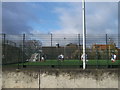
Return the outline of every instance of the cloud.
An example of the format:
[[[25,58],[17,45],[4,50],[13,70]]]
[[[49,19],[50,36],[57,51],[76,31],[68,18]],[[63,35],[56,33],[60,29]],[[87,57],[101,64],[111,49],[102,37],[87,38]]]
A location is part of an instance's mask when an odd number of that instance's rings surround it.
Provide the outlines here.
[[[118,28],[117,30],[118,25],[117,20],[117,3],[87,3],[86,6],[86,18],[87,34],[88,34],[92,35],[87,37],[87,42],[88,46],[89,46],[96,43],[97,44],[104,44],[106,43],[106,39],[105,34],[117,34],[118,32]],[[59,19],[58,20],[58,24],[62,27],[59,29],[51,30],[51,32],[55,35],[53,36],[54,38],[53,40],[54,46],[56,42],[61,44],[63,45],[67,43],[77,43],[78,45],[78,33],[81,34],[83,33],[82,32],[82,12],[81,3],[69,3],[67,7],[56,7],[53,12],[57,14]],[[114,38],[115,43],[117,44],[117,36],[115,35],[111,35],[113,36],[107,36],[113,38]],[[82,45],[82,34],[80,42]],[[65,36],[66,40],[64,40],[64,38]]]
[[[40,12],[42,8],[42,10],[47,13],[44,15],[48,14],[47,16],[49,16],[46,18],[51,18],[49,14],[49,12],[47,12],[46,9],[44,9],[45,6],[42,7],[41,5],[34,3],[9,3],[3,3],[3,5],[2,10],[3,8],[2,18],[3,32],[9,34],[17,34],[26,33],[26,39],[32,40],[36,39],[41,41],[42,42],[44,46],[50,46],[51,44],[51,36],[49,32],[52,32],[53,34],[53,45],[55,46],[56,43],[60,43],[58,44],[63,45],[70,43],[77,43],[78,45],[78,33],[80,34],[82,34],[82,8],[81,3],[66,3],[66,6],[61,4],[54,6],[53,9],[49,9],[49,6],[46,8],[53,11],[49,11],[53,13],[52,15],[54,16],[54,14],[57,18],[55,22],[59,25],[60,29],[56,29],[56,27],[50,28],[48,32],[49,33],[45,33],[48,31],[44,31],[44,28],[36,29],[32,26],[31,26],[27,23],[32,22],[37,23],[37,25],[40,25],[41,21],[46,22],[50,22],[48,23],[44,23],[46,27],[50,24],[57,25],[53,22],[55,21],[51,22],[53,20],[47,20],[47,21],[43,18],[38,17],[36,12]],[[108,33],[111,34],[117,34],[118,31],[117,28],[117,3],[86,3],[86,19],[87,33],[92,35],[93,36],[89,36],[87,40],[87,44],[103,43],[105,44],[106,43],[105,40],[106,39],[104,34]],[[21,41],[22,36],[9,36],[8,39],[12,40]],[[80,40],[80,44],[82,44],[82,35],[81,35]],[[98,34],[102,34],[102,36],[100,35]],[[116,38],[114,35],[113,38],[115,37]],[[52,3],[51,6],[53,5]]]
[[[23,2],[25,3],[19,2],[21,3],[17,3],[13,2],[15,3],[5,2],[2,4],[2,29],[3,33],[11,34],[15,34],[28,33],[34,29],[29,25],[28,24],[29,21],[33,21],[38,23],[39,21],[39,19],[37,18],[35,13],[31,10],[29,9],[33,8],[37,8],[34,6],[34,4],[27,3]]]
[[[61,3],[53,6],[54,3],[50,3],[45,5],[45,2],[43,5],[39,3],[41,2],[35,3],[21,3],[23,2],[15,3],[10,3],[4,2],[2,8],[3,12],[2,15],[2,28],[4,33],[12,34],[31,33],[35,33],[33,34],[39,33],[43,33],[43,32],[47,33],[48,32],[52,32],[56,34],[78,34],[78,33],[82,34],[82,7],[81,2],[71,3]],[[90,34],[100,34],[98,33],[105,34],[103,33],[117,34],[118,30],[117,29],[118,25],[117,20],[118,20],[117,15],[117,3],[111,2],[113,3],[108,2],[104,3],[87,2],[86,5],[86,19],[87,33]],[[42,24],[40,29],[35,29],[34,26],[28,24],[31,22],[37,25],[41,25],[39,24],[44,23],[44,25]],[[42,9],[42,12],[46,12],[45,14],[40,14],[43,15],[48,15],[45,17],[40,17],[37,12],[41,12]],[[57,23],[60,28],[55,28],[58,26],[53,26]],[[53,16],[57,17],[56,18],[56,21],[53,17],[50,20],[51,16]],[[49,31],[45,31],[46,27],[49,27]],[[49,15],[49,13],[51,12],[53,14],[51,15]],[[50,19],[48,21],[46,18],[48,18]],[[45,10],[48,9],[50,9],[48,11]],[[53,23],[52,21],[53,18],[54,19]],[[49,23],[45,23],[45,22],[49,22]],[[52,10],[50,12],[49,11],[50,10]],[[44,9],[45,8],[46,6],[46,9]],[[47,25],[49,24],[49,26]],[[51,7],[53,8],[50,8]],[[51,27],[52,26],[54,27]]]
[[[58,8],[55,8],[55,14],[56,12],[59,16],[57,17],[59,17],[59,21],[58,22],[62,29],[58,30],[54,30],[53,33],[55,33],[60,34],[61,32],[65,34],[66,33],[71,33],[76,34],[77,33],[81,33],[82,29],[82,20],[81,22],[82,18],[81,9],[80,5],[76,4],[79,6],[75,7],[77,6],[72,6],[72,8],[67,8],[69,7],[65,8],[60,8],[62,7]],[[70,5],[72,5],[71,3]]]
[[[101,3],[89,2],[90,3],[86,3],[86,21],[87,33],[90,34],[97,34],[101,33],[102,34],[106,33],[111,34],[117,34],[118,31],[117,28],[118,27],[117,22],[116,24],[118,18],[117,17],[117,3],[112,3],[114,2],[110,3],[110,2],[105,3]],[[54,30],[54,33],[59,33],[63,32],[61,33],[75,34],[79,33],[82,34],[82,10],[81,3],[72,3],[68,4],[73,8],[67,8],[69,7],[65,8],[59,7],[55,8],[55,11],[58,15],[59,13],[59,21],[58,21],[62,28],[63,29]]]
[[[99,7],[94,10],[94,7],[90,8],[93,9],[94,11],[93,14],[89,14],[89,13],[86,15],[87,19],[87,25],[88,33],[91,33],[91,31],[95,32],[96,34],[97,32],[102,34],[102,33],[117,34],[118,30],[117,27],[118,27],[116,22],[118,18],[117,15],[118,15],[117,12],[117,3],[100,3],[100,6],[99,3],[97,4],[98,6]],[[108,28],[109,30],[111,32],[108,32]]]

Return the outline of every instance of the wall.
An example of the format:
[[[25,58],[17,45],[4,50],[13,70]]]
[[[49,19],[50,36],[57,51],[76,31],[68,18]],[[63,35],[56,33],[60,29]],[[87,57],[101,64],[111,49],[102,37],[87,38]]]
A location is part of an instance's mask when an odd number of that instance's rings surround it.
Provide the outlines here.
[[[94,69],[85,70],[75,69],[40,69],[32,68],[27,69],[27,68],[23,70],[24,69],[17,70],[14,68],[4,68],[3,71],[2,76],[3,74],[2,81],[2,88],[40,88],[38,87],[43,88],[118,88],[118,70],[116,69],[107,70],[99,69],[100,70]]]

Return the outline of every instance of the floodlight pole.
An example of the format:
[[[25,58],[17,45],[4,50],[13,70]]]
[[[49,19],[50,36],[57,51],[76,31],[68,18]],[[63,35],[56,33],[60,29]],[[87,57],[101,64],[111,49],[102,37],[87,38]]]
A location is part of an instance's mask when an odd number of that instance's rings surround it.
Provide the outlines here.
[[[83,56],[84,54],[83,63],[83,71],[86,67],[86,31],[85,18],[85,0],[82,0],[82,8],[83,20]]]

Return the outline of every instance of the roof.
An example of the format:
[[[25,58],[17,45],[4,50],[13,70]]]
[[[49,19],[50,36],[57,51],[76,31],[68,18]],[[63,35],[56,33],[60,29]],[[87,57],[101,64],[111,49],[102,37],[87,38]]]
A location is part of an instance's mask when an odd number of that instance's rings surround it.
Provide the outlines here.
[[[101,49],[105,50],[104,49],[110,48],[108,47],[115,48],[115,45],[109,44],[108,45],[102,44],[95,44],[94,43],[93,48]]]

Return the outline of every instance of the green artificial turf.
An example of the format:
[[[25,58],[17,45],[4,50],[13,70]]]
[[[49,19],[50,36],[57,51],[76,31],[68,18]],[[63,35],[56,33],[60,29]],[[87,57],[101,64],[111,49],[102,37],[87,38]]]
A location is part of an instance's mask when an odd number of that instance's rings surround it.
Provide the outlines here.
[[[82,65],[82,61],[78,60],[66,60],[62,61],[54,60],[45,60],[47,61],[37,62],[28,62],[24,63],[25,66],[26,65],[34,65],[32,66],[36,65],[35,66],[39,65],[43,66],[54,65],[67,65],[65,66],[70,65],[74,66],[78,65]],[[85,63],[88,65],[120,65],[120,60],[116,60],[116,62],[111,62],[111,60],[89,60],[89,61]],[[22,63],[18,64],[21,65],[22,65],[24,64]],[[17,65],[17,64],[16,63],[16,65]]]

